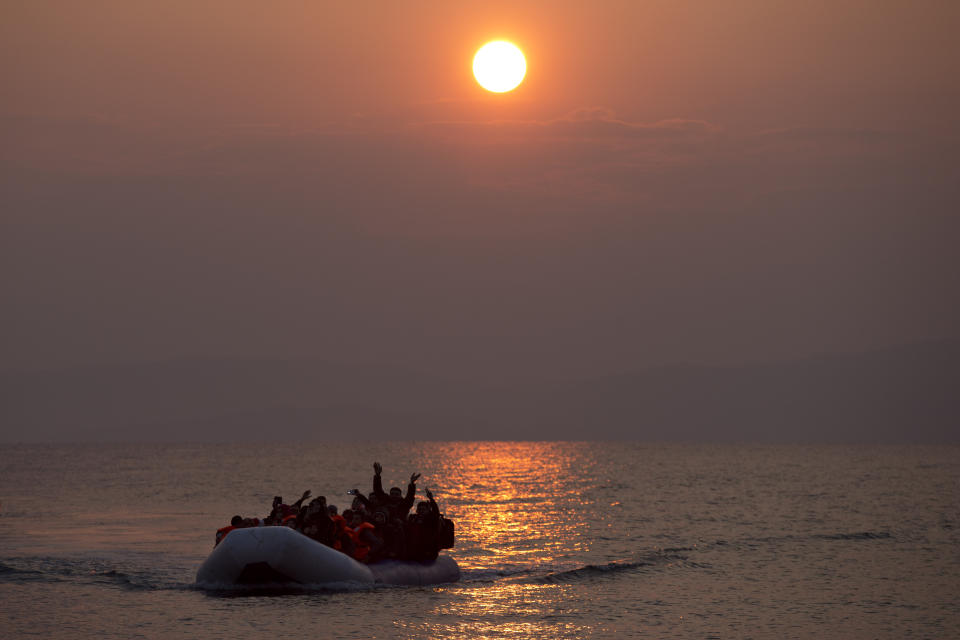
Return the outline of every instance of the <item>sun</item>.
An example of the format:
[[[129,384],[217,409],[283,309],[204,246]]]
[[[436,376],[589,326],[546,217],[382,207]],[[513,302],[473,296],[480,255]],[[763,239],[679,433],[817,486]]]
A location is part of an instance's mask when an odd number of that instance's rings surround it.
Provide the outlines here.
[[[477,81],[484,89],[497,93],[503,93],[515,89],[522,81],[526,73],[526,61],[520,49],[512,43],[505,41],[491,41],[481,47],[477,52],[473,60],[473,71]]]

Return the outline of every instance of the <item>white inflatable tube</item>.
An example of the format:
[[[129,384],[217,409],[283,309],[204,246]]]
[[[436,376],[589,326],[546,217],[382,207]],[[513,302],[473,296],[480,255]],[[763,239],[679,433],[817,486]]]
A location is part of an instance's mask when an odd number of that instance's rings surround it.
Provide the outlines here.
[[[460,577],[459,567],[455,560],[448,556],[440,555],[432,563],[422,563],[407,561],[386,560],[368,565],[374,576],[377,583],[397,585],[425,585],[438,584],[458,581]]]
[[[197,585],[214,588],[250,584],[274,584],[295,583],[311,585],[350,584],[370,584],[374,583],[420,585],[455,581],[459,579],[459,567],[452,558],[442,556],[432,563],[389,561],[365,565],[290,528],[278,526],[237,529],[230,532],[213,551],[199,569],[197,575]]]

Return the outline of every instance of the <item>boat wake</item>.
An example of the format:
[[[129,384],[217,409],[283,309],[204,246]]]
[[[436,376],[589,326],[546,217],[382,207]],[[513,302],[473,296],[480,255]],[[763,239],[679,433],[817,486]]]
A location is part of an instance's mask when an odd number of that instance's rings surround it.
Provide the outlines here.
[[[43,555],[0,558],[0,585],[57,584],[77,584],[134,591],[199,590],[214,595],[278,595],[323,592],[341,592],[384,588],[390,585],[375,581],[370,583],[338,582],[291,584],[220,584],[198,585],[195,580],[196,558],[159,553],[115,552],[108,554],[83,554],[71,557]],[[466,589],[499,582],[516,582],[530,584],[557,584],[612,580],[640,572],[670,571],[679,568],[697,570],[723,560],[717,554],[752,554],[765,547],[793,546],[815,539],[841,545],[883,544],[897,538],[891,533],[880,528],[870,531],[830,531],[822,533],[700,542],[694,547],[679,546],[659,549],[608,562],[528,564],[513,563],[490,566],[477,565],[485,559],[468,548],[456,555],[468,559],[469,567],[461,570],[460,581]]]

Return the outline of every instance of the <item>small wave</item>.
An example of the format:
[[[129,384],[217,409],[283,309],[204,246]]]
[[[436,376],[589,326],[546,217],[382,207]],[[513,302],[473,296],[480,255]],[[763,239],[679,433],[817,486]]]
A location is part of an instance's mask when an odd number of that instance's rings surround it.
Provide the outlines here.
[[[168,567],[139,567],[129,568],[111,560],[99,558],[71,558],[40,556],[33,557],[9,558],[0,563],[0,583],[12,583],[28,581],[51,582],[74,582],[101,585],[105,587],[141,591],[180,589],[184,587],[182,572]]]
[[[123,588],[138,591],[150,591],[164,588],[160,584],[152,582],[149,578],[135,576],[113,569],[104,571],[91,573],[91,579],[95,582],[119,586]]]
[[[879,532],[863,531],[865,532],[844,533],[828,534],[817,536],[818,538],[828,540],[861,540],[884,539],[892,538],[891,534],[887,532]]]
[[[551,573],[538,579],[537,582],[550,584],[559,583],[574,582],[632,571],[640,568],[654,565],[654,562],[644,561],[634,562],[614,562],[603,565],[587,565],[573,569]]]
[[[47,578],[43,572],[31,569],[20,568],[6,564],[0,562],[0,582],[14,582],[23,581],[42,580]]]
[[[520,576],[531,573],[531,569],[524,567],[498,567],[500,568],[476,569],[461,569],[461,581],[468,582],[477,582],[492,581],[501,578],[506,578]]]

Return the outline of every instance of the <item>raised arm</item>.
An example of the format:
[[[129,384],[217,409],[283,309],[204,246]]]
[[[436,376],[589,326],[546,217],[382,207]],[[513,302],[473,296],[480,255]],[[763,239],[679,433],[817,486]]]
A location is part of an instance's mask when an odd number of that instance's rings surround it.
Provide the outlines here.
[[[373,506],[369,499],[357,490],[357,489],[353,489],[351,495],[358,499],[368,511],[372,510]]]
[[[402,506],[406,507],[407,512],[412,507],[415,501],[416,489],[416,481],[422,475],[419,473],[415,473],[411,475],[406,494],[403,500]]]
[[[382,467],[379,462],[374,462],[374,468],[375,474],[373,480],[373,492],[379,501],[384,501],[388,498],[387,494],[383,491],[381,475],[382,471]]]
[[[438,506],[435,500],[434,500],[432,492],[428,488],[425,492],[429,502],[431,510],[428,516],[428,522],[433,524],[436,527],[439,523],[440,514]]]
[[[306,490],[300,498],[291,506],[299,510],[305,500],[311,496],[311,490]]]

